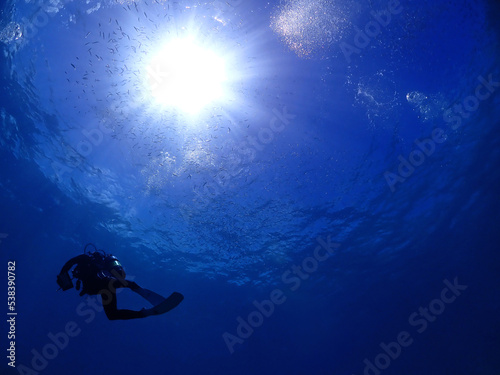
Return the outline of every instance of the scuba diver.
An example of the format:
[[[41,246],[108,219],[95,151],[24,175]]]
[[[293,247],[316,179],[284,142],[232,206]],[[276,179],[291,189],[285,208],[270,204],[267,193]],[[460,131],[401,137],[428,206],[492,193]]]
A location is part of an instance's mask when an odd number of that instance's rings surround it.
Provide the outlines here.
[[[184,298],[182,294],[175,292],[166,298],[147,289],[142,288],[136,283],[126,279],[126,274],[121,264],[116,257],[110,254],[106,254],[103,250],[99,250],[92,244],[87,244],[84,249],[84,253],[71,259],[62,267],[61,271],[57,277],[57,283],[63,291],[73,288],[73,282],[69,275],[70,269],[76,265],[72,272],[73,278],[77,278],[76,287],[79,291],[81,287],[80,295],[100,295],[102,300],[105,313],[109,320],[124,320],[141,318],[165,313],[171,310],[180,304]],[[128,288],[141,296],[154,306],[151,308],[138,311],[117,308],[116,288]],[[87,252],[88,246],[94,246],[94,252]]]

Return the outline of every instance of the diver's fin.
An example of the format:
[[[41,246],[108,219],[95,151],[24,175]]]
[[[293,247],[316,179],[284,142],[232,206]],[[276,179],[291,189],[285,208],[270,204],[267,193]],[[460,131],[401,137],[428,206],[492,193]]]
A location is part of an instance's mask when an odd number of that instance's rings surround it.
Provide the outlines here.
[[[162,303],[165,299],[166,298],[150,290],[139,287],[138,288],[132,289],[131,290],[138,294],[148,301],[152,306],[156,306]]]
[[[173,292],[169,297],[165,299],[159,304],[152,308],[145,310],[146,315],[159,315],[167,312],[171,310],[180,304],[184,298],[184,296],[177,292]]]

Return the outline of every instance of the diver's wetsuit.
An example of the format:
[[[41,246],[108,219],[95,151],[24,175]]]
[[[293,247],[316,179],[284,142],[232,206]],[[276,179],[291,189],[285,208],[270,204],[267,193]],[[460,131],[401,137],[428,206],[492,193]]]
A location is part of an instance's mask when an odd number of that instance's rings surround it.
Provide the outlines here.
[[[76,264],[75,272],[78,279],[77,286],[78,290],[80,285],[80,279],[83,285],[80,296],[85,294],[92,295],[101,295],[104,310],[109,320],[124,320],[148,317],[149,315],[146,310],[137,311],[117,308],[116,289],[127,287],[134,291],[138,292],[142,289],[134,282],[125,279],[125,273],[122,268],[121,273],[103,268],[104,261],[104,257],[97,252],[92,255],[82,254],[71,259],[62,267],[60,275],[66,273]]]

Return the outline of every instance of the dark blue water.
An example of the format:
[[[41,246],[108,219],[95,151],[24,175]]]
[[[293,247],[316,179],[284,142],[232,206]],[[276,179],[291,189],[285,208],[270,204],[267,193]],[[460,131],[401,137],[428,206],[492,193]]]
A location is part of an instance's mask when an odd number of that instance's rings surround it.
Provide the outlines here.
[[[1,17],[0,247],[2,274],[2,374],[303,374],[334,375],[498,374],[500,366],[499,228],[500,216],[500,91],[498,3],[494,1],[328,1],[324,0],[258,1],[38,1],[3,3]],[[65,261],[81,253],[88,241],[117,256],[135,282],[166,296],[178,290],[186,299],[166,315],[126,321],[108,321],[98,298],[79,297],[75,290],[57,291],[56,277]],[[226,58],[227,94],[194,116],[154,103],[147,86],[146,62],[165,40],[189,35]],[[119,307],[139,310],[148,303],[127,289],[118,294]]]

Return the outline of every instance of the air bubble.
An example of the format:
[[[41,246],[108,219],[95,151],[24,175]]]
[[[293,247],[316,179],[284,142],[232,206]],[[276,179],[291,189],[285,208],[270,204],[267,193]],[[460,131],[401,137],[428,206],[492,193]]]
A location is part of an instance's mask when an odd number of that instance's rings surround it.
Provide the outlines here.
[[[10,23],[6,25],[4,29],[0,32],[0,42],[2,42],[6,44],[8,44],[21,38],[23,34],[20,25],[14,22],[10,22]]]
[[[275,33],[279,35],[287,46],[300,57],[305,58],[324,58],[327,54],[332,44],[340,40],[347,24],[346,18],[343,12],[330,0],[290,0],[280,6],[271,18],[271,28]]]

